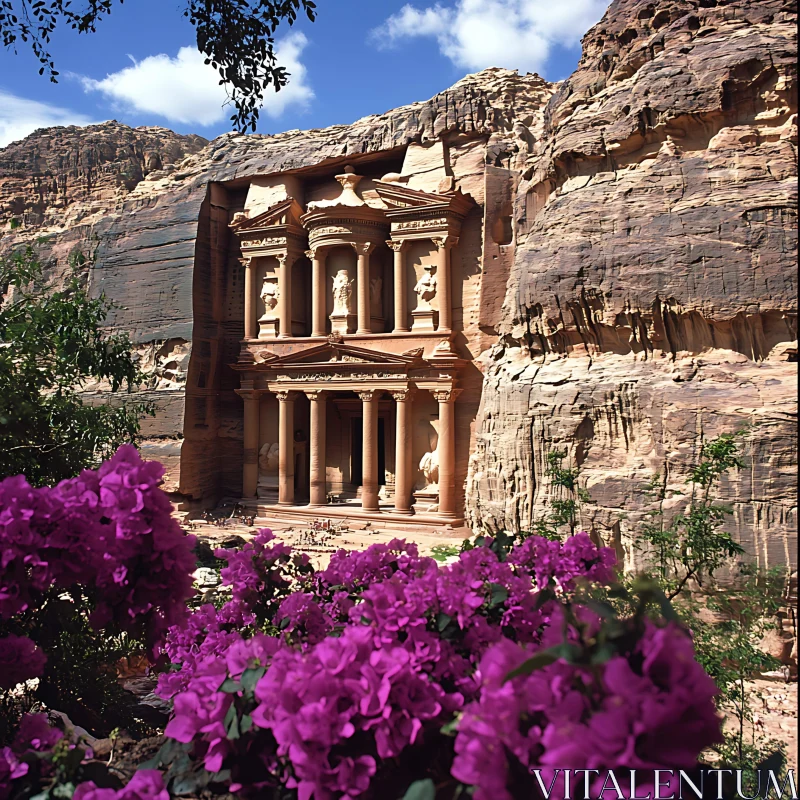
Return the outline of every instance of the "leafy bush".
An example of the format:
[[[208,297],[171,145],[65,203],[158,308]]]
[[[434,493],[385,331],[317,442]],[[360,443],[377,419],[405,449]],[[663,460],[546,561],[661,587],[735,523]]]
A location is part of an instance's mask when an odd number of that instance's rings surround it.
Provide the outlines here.
[[[103,298],[91,298],[80,283],[76,270],[86,259],[77,253],[72,260],[75,270],[64,288],[58,290],[44,282],[42,265],[30,248],[0,262],[0,292],[9,294],[0,305],[0,478],[23,474],[32,485],[41,486],[77,475],[84,468],[96,467],[112,455],[120,444],[133,441],[139,430],[140,416],[154,411],[148,403],[121,401],[116,404],[87,405],[77,393],[88,380],[107,381],[115,393],[125,387],[129,391],[143,380],[126,334],[108,334],[103,326],[111,305]]]

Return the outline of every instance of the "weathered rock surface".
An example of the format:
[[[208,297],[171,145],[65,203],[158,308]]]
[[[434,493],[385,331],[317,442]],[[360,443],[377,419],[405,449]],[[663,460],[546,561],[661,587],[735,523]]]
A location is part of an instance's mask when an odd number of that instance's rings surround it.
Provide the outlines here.
[[[198,152],[208,141],[197,135],[183,136],[161,127],[145,127],[134,129],[113,121],[81,128],[75,126],[40,129],[21,141],[15,142],[0,150],[0,229],[12,224],[38,229],[71,226],[94,212],[106,212],[118,203],[146,176],[154,171],[172,170],[186,155]]]
[[[482,412],[468,489],[474,522],[523,530],[543,511],[551,489],[544,473],[547,452],[561,448],[580,469],[593,501],[585,506],[583,523],[618,545],[631,564],[638,559],[629,535],[653,507],[642,489],[655,471],[666,477],[668,488],[685,490],[686,470],[705,438],[745,427],[748,469],[725,478],[721,494],[735,509],[731,524],[743,544],[764,564],[796,563],[796,363],[796,217],[796,6],[781,0],[718,2],[681,0],[653,3],[617,0],[584,39],[580,68],[558,88],[545,110],[545,138],[527,158],[516,201],[516,254],[499,324],[500,341],[487,356]]]

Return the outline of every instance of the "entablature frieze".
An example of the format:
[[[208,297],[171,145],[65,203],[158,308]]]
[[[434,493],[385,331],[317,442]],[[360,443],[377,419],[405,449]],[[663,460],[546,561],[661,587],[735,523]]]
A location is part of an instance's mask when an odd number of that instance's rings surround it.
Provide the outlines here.
[[[277,256],[288,254],[295,258],[303,256],[308,247],[305,232],[301,229],[296,232],[292,232],[285,235],[271,235],[249,239],[242,237],[240,241],[240,247],[244,258],[251,258]]]
[[[341,221],[343,224],[328,224],[310,228],[308,232],[309,249],[314,250],[322,248],[347,245],[356,246],[374,245],[385,240],[388,227],[387,223],[352,221]]]
[[[399,241],[403,240],[450,236],[457,237],[460,233],[464,216],[448,208],[415,207],[417,208],[399,209],[386,212],[387,219],[389,220],[392,240]]]

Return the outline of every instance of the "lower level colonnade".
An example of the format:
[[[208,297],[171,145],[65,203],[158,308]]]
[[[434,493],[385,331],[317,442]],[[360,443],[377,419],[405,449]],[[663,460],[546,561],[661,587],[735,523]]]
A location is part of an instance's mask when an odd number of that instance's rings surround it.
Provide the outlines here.
[[[360,462],[360,477],[350,477],[354,484],[360,479],[360,507],[363,512],[373,513],[388,512],[404,515],[413,515],[418,473],[413,451],[414,400],[427,390],[438,405],[438,434],[435,449],[424,457],[433,468],[423,470],[430,485],[423,487],[429,497],[439,495],[430,512],[445,521],[457,518],[457,504],[455,470],[455,402],[460,390],[452,388],[423,390],[409,386],[398,390],[367,388],[352,391],[360,402],[361,432],[352,439],[352,448],[360,446],[360,453],[350,453],[345,456]],[[260,496],[260,481],[263,477],[264,460],[277,453],[276,500],[278,506],[298,506],[298,483],[308,490],[306,508],[321,508],[328,505],[331,482],[328,477],[329,414],[328,407],[333,393],[315,388],[306,390],[239,389],[244,401],[244,449],[243,496],[250,499]],[[272,394],[277,400],[277,446],[261,445],[262,404]],[[298,429],[296,423],[296,403],[303,396],[308,399],[307,418],[308,441],[298,444]],[[384,483],[379,469],[392,466],[386,459],[387,450],[393,451],[393,491],[380,496]],[[394,407],[394,426],[379,425],[379,404],[390,396]],[[297,457],[298,447],[307,448],[307,475],[297,476],[298,464],[306,463]],[[388,447],[385,439],[389,426],[394,428],[393,447]],[[358,408],[353,415],[357,426]],[[262,452],[271,446],[269,454]]]

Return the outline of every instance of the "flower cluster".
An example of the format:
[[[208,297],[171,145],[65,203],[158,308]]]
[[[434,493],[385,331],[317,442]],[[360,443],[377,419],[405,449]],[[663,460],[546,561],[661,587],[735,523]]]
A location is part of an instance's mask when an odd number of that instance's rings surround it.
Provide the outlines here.
[[[73,800],[170,800],[170,795],[164,785],[162,775],[156,770],[139,770],[125,787],[119,790],[104,788],[98,788],[95,783],[91,781],[82,783],[78,785],[73,795]]]
[[[11,689],[23,681],[38,677],[42,674],[46,663],[46,656],[30,638],[13,635],[0,637],[0,689]]]
[[[458,780],[475,787],[474,800],[512,800],[508,787],[508,771],[512,759],[527,769],[540,767],[546,786],[563,779],[563,768],[606,770],[621,767],[627,769],[692,768],[701,750],[720,740],[720,727],[713,700],[717,688],[694,659],[691,641],[686,633],[673,626],[661,628],[647,622],[644,635],[630,652],[617,654],[603,664],[590,667],[559,660],[528,675],[506,680],[507,676],[527,661],[532,652],[505,638],[488,649],[480,664],[481,696],[466,707],[458,729],[452,773]]]
[[[300,796],[354,796],[366,791],[377,768],[377,759],[394,758],[419,739],[424,724],[439,717],[446,699],[444,689],[414,667],[410,650],[398,645],[379,649],[374,647],[372,630],[364,625],[346,628],[341,637],[330,637],[308,652],[285,648],[277,652],[255,692],[259,704],[251,716],[256,726],[271,731],[277,743],[277,754],[291,760],[293,773],[285,785],[298,788]],[[369,744],[360,752],[342,752],[342,748],[359,731],[368,733]]]
[[[4,747],[0,749],[0,800],[5,800],[10,796],[12,789],[12,781],[24,777],[28,772],[29,768],[28,764],[20,761],[14,751],[9,747]]]
[[[440,781],[473,785],[476,798],[504,798],[532,788],[518,783],[530,767],[649,768],[694,764],[700,751],[717,739],[719,728],[712,700],[715,688],[694,659],[691,640],[681,628],[639,621],[624,642],[600,659],[545,657],[542,669],[507,680],[511,670],[565,642],[582,657],[586,640],[595,641],[604,621],[586,606],[569,606],[580,584],[603,584],[613,579],[614,555],[581,534],[561,543],[532,536],[501,559],[489,546],[474,547],[446,568],[419,554],[415,545],[396,540],[357,552],[338,551],[324,572],[286,571],[293,562],[290,551],[262,530],[253,546],[229,557],[223,580],[233,586],[234,599],[219,611],[207,606],[171,631],[166,648],[181,670],[162,679],[161,693],[174,697],[174,713],[165,734],[191,747],[210,774],[231,769],[235,787],[247,795],[270,783],[296,789],[302,798],[366,797],[385,777],[386,769],[400,769],[405,783],[438,772]],[[244,778],[255,754],[261,769],[258,785]],[[251,610],[257,603],[262,610],[255,621]],[[455,741],[442,731],[455,731]]]
[[[173,625],[184,615],[186,599],[192,594],[192,582],[194,537],[186,536],[172,516],[170,502],[159,486],[164,468],[156,462],[143,462],[133,446],[125,445],[96,471],[88,470],[53,487],[33,488],[20,476],[0,481],[0,619],[8,620],[29,609],[38,608],[49,589],[68,589],[75,586],[91,587],[94,605],[91,621],[98,629],[113,623],[122,630],[144,635],[154,649],[169,625]]]
[[[217,549],[215,556],[227,562],[227,566],[220,571],[223,585],[231,587],[233,600],[250,610],[261,622],[275,613],[275,601],[286,595],[294,577],[310,571],[309,558],[306,554],[293,554],[291,548],[276,540],[273,533],[267,529],[261,529],[251,542],[246,543],[240,550]]]

